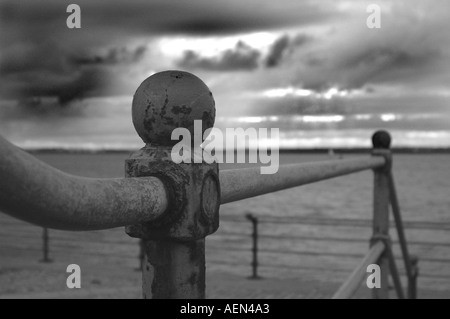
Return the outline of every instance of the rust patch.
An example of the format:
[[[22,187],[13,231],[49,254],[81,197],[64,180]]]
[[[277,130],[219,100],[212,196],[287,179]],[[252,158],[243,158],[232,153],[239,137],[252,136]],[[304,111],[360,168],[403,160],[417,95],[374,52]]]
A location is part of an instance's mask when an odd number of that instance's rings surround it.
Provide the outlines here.
[[[178,79],[182,79],[184,76],[184,74],[180,72],[173,72],[169,75],[173,78]]]
[[[211,112],[204,111],[203,113],[202,120],[203,125],[203,129],[209,128],[214,126],[214,118]]]
[[[196,285],[198,282],[199,281],[198,276],[196,273],[191,273],[193,274],[189,277],[188,282],[191,286],[196,286]]]
[[[182,115],[187,115],[191,114],[192,110],[192,108],[185,106],[187,105],[183,105],[181,106],[173,106],[172,109],[172,113],[175,115],[184,114]]]

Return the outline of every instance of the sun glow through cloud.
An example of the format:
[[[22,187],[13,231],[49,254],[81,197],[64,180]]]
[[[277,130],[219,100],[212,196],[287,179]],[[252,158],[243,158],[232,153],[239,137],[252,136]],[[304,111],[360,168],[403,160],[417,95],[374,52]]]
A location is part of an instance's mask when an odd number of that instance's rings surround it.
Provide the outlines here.
[[[301,88],[288,87],[286,88],[280,88],[270,89],[262,92],[262,96],[268,98],[273,98],[296,97],[313,97],[328,100],[330,100],[336,97],[350,97],[353,92],[349,92],[348,90],[339,90],[338,88],[334,87],[322,92],[319,92],[312,90]]]
[[[273,89],[263,92],[263,96],[269,98],[280,98],[288,96],[298,96],[305,97],[313,95],[313,91],[305,89],[296,89],[292,87],[288,87],[290,88],[278,89]]]
[[[237,43],[242,42],[253,48],[263,52],[267,51],[272,44],[276,41],[280,34],[273,32],[259,32],[257,33],[243,34],[230,36],[190,37],[185,36],[165,37],[159,40],[158,45],[160,51],[165,55],[175,59],[180,57],[184,51],[192,51],[198,53],[203,57],[215,57],[221,54],[223,52],[235,48]]]
[[[398,117],[394,114],[382,114],[381,116],[381,120],[385,122],[391,122],[396,120],[397,118]]]

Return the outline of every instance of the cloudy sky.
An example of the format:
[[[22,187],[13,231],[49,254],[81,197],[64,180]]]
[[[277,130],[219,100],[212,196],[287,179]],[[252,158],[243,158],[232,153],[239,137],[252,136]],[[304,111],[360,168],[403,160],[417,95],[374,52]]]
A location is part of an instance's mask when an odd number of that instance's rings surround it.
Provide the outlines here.
[[[206,82],[215,96],[218,110],[217,127],[277,127],[281,129],[282,146],[292,148],[369,146],[369,138],[375,129],[386,128],[394,134],[395,146],[450,147],[450,2],[446,0],[381,0],[368,2],[360,0],[226,0],[80,0],[82,29],[70,30],[66,27],[66,7],[74,1],[58,0],[0,0],[0,134],[22,147],[111,148],[133,149],[143,145],[131,124],[131,102],[134,92],[143,80],[158,71],[177,69],[193,72]],[[381,29],[369,29],[365,23],[369,15],[366,10],[371,2],[381,6]]]

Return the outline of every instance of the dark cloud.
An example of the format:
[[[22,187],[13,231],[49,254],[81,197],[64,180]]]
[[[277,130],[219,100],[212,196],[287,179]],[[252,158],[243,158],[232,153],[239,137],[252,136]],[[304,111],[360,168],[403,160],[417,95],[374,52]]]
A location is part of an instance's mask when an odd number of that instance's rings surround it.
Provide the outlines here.
[[[71,51],[54,42],[43,42],[11,47],[5,51],[0,64],[0,76],[2,83],[0,90],[0,95],[5,98],[26,100],[30,98],[45,97],[56,97],[62,106],[76,99],[82,99],[89,96],[106,94],[111,83],[110,66],[136,62],[146,53],[143,47],[139,47],[133,50],[122,48],[112,48],[104,55],[92,55],[81,52]],[[30,107],[36,105],[31,102]]]
[[[37,81],[39,78],[32,78],[19,89],[18,93],[24,98],[46,96],[54,96],[58,97],[60,104],[64,105],[74,100],[84,98],[96,94],[101,95],[101,90],[106,88],[106,84],[107,80],[105,80],[106,74],[103,70],[97,69],[83,69],[76,72],[66,79],[62,80],[58,77],[44,76],[40,77],[41,81]]]
[[[167,4],[171,11],[167,14],[168,21],[162,22],[159,29],[161,32],[202,35],[232,34],[274,29],[278,30],[282,28],[296,26],[307,25],[328,20],[337,14],[330,8],[307,0],[285,1],[282,5],[274,2],[266,2],[261,6],[261,0],[248,0],[244,1],[240,0],[217,1],[203,0],[192,0],[188,2],[183,0],[175,0]],[[157,18],[156,23],[160,22]]]
[[[360,88],[366,85],[376,83],[385,83],[403,81],[424,76],[431,71],[433,63],[440,60],[441,56],[438,50],[431,48],[423,50],[410,50],[399,47],[393,46],[387,47],[369,48],[355,55],[350,56],[343,60],[338,66],[340,70],[350,70],[349,75],[346,80],[342,83],[344,88]]]
[[[316,55],[303,57],[296,67],[301,70],[293,81],[293,85],[300,85],[304,88],[318,92],[322,92],[332,87],[349,90],[359,89],[369,86],[389,83],[394,84],[413,82],[431,75],[435,72],[435,66],[442,62],[443,56],[437,47],[410,47],[397,43],[387,46],[380,44],[366,44],[362,43],[351,50],[335,50],[332,55],[321,52]]]
[[[66,9],[67,5],[66,1],[50,1],[46,2],[26,1],[20,3],[9,1],[1,1],[0,6],[0,41],[2,45],[2,54],[0,62],[0,98],[7,99],[20,99],[20,108],[26,110],[34,109],[39,113],[46,114],[58,107],[53,103],[48,103],[48,98],[56,98],[63,109],[72,101],[90,96],[99,96],[107,94],[112,83],[110,74],[114,67],[138,62],[146,54],[146,46],[138,46],[132,47],[110,43],[110,39],[102,37],[99,27],[90,29],[70,30],[66,27]],[[82,6],[82,27],[84,16]]]
[[[83,65],[102,65],[100,64],[109,65],[126,64],[139,62],[143,57],[147,51],[147,47],[143,46],[138,46],[137,48],[131,49],[126,47],[114,48],[109,49],[105,54],[100,54],[84,55],[76,57],[72,59],[76,64]]]
[[[270,68],[278,66],[282,61],[283,57],[288,53],[291,53],[299,47],[303,46],[306,43],[311,39],[309,36],[303,35],[298,35],[293,38],[289,37],[288,35],[284,35],[277,40],[275,42],[271,47],[269,51],[268,55],[265,60],[265,66]]]
[[[276,29],[291,26],[306,25],[325,20],[336,14],[332,8],[304,0],[292,1],[285,1],[283,5],[266,2],[262,8],[260,0],[248,0],[244,2],[240,0],[219,1],[201,0],[151,0],[98,0],[94,1],[80,0],[76,2],[82,9],[82,26],[95,33],[104,28],[128,34],[187,34],[191,35],[216,34],[227,34]],[[5,24],[17,26],[23,22],[28,22],[22,28],[31,29],[37,25],[40,29],[60,27],[61,22],[65,28],[66,8],[73,1],[65,0],[48,0],[41,2],[30,0],[23,0],[19,2],[12,0],[1,0],[0,5],[0,16]],[[117,32],[110,36],[118,36]]]
[[[418,67],[425,65],[432,61],[438,57],[438,52],[433,49],[420,51],[419,52],[409,51],[409,52],[404,49],[393,46],[391,47],[383,47],[367,48],[363,51],[345,58],[340,65],[345,68],[366,67],[373,67],[379,70],[390,69],[394,68],[399,69]]]
[[[6,113],[8,118],[14,118],[19,119],[25,116],[45,116],[63,117],[83,116],[83,109],[79,104],[77,108],[72,107],[72,105],[67,103],[61,103],[61,100],[58,98],[54,98],[35,97],[31,98],[25,98],[18,100],[14,109],[8,111],[10,112],[3,112],[4,116]]]
[[[178,62],[178,66],[189,69],[201,69],[211,71],[229,71],[252,70],[261,67],[273,68],[279,65],[282,61],[285,55],[290,54],[300,47],[311,40],[310,36],[303,35],[299,35],[292,37],[285,34],[275,41],[269,49],[269,51],[264,58],[263,53],[251,47],[242,41],[238,41],[235,48],[227,50],[214,57],[202,57],[200,53],[195,52],[191,50],[184,52],[182,59]]]
[[[177,63],[180,67],[188,69],[200,69],[212,71],[229,71],[252,70],[258,67],[259,61],[261,55],[259,51],[252,48],[240,40],[234,49],[225,50],[220,56],[210,58],[202,57],[199,54],[192,51],[186,51],[182,59]]]
[[[109,94],[107,89],[112,89],[111,72],[120,77],[120,72],[114,72],[114,66],[134,63],[142,59],[146,52],[145,47],[129,47],[131,40],[168,35],[215,35],[232,34],[273,29],[319,21],[329,17],[331,13],[316,5],[305,5],[306,1],[287,2],[284,6],[266,4],[266,9],[260,10],[260,1],[252,0],[245,1],[231,0],[226,2],[205,0],[151,0],[80,0],[76,2],[81,8],[81,29],[69,30],[66,26],[67,6],[74,2],[69,0],[49,0],[45,1],[23,0],[0,0],[0,41],[2,49],[2,56],[0,62],[0,98],[26,99],[44,96],[57,97],[62,104],[66,104],[75,99],[81,99],[87,96]],[[217,61],[204,59],[191,52],[186,53],[184,62],[187,66],[217,70],[251,69],[256,67],[259,53],[250,49],[243,44],[239,44],[236,49],[226,52]]]
[[[280,62],[282,58],[285,51],[289,48],[290,40],[288,36],[287,35],[280,38],[274,43],[270,49],[270,50],[265,62],[267,67],[273,67],[277,66]]]

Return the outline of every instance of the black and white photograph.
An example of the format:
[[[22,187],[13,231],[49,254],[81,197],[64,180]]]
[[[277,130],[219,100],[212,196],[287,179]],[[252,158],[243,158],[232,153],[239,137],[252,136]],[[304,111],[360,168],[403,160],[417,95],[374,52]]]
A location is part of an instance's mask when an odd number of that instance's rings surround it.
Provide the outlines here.
[[[450,299],[450,31],[450,2],[445,0],[224,0],[0,0],[0,299],[166,299],[167,317],[280,317],[283,311],[295,310],[295,299]]]

